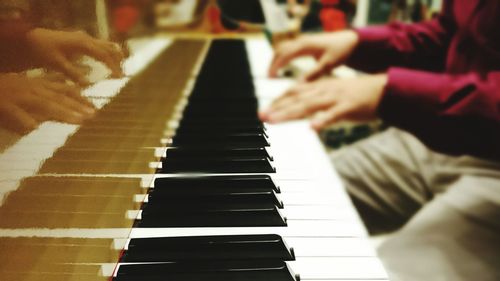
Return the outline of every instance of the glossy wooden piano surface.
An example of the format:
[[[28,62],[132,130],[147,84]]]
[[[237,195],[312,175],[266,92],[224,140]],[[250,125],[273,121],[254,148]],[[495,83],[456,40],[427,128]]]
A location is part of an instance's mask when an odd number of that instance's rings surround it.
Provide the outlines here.
[[[282,191],[278,196],[286,207],[280,211],[287,219],[287,227],[196,227],[142,228],[132,227],[134,219],[141,216],[140,205],[146,198],[147,188],[153,185],[154,177],[174,177],[179,175],[154,175],[154,169],[160,166],[159,157],[165,154],[164,144],[169,142],[210,45],[210,39],[194,43],[192,51],[182,50],[197,55],[189,60],[193,67],[187,70],[177,70],[185,76],[178,79],[183,88],[178,90],[179,100],[172,108],[172,119],[157,125],[160,135],[158,140],[155,135],[147,145],[115,148],[112,144],[107,147],[93,147],[91,153],[84,142],[94,143],[100,138],[106,139],[122,135],[134,140],[133,134],[147,134],[152,131],[144,128],[148,123],[132,127],[121,127],[120,121],[135,120],[133,116],[121,116],[115,121],[117,128],[106,133],[52,122],[44,124],[37,130],[7,146],[0,156],[0,190],[5,202],[0,208],[0,228],[0,270],[8,280],[63,280],[104,280],[113,274],[121,250],[127,247],[130,238],[151,237],[177,237],[221,235],[276,234],[282,236],[287,245],[294,248],[296,260],[286,262],[304,280],[387,280],[387,275],[367,240],[367,235],[334,170],[317,136],[304,120],[280,125],[266,125],[276,172],[269,174]],[[84,92],[100,108],[116,100],[114,96],[161,52],[176,45],[175,40],[167,36],[132,41],[133,54],[125,63],[126,78],[101,81]],[[268,79],[266,73],[272,54],[271,48],[263,38],[252,38],[244,40],[260,107],[264,107],[294,82],[289,79]],[[73,150],[55,153],[78,130],[84,141]],[[92,159],[108,159],[114,156],[111,167],[94,171]],[[147,108],[134,108],[138,113],[149,110],[147,117],[153,119],[159,114]],[[37,186],[45,192],[43,197],[36,199]],[[135,157],[139,166],[129,165],[131,155]],[[18,206],[23,206],[28,215],[19,214]],[[133,102],[124,102],[122,108],[134,106]],[[63,160],[45,161],[55,155]],[[58,211],[58,206],[63,210],[71,210],[70,214]],[[84,173],[70,166],[83,167]],[[44,219],[45,211],[53,219]],[[102,197],[94,196],[102,189]],[[169,75],[175,75],[176,71],[168,70]],[[114,107],[118,115],[121,107]],[[95,75],[100,76],[98,68]]]

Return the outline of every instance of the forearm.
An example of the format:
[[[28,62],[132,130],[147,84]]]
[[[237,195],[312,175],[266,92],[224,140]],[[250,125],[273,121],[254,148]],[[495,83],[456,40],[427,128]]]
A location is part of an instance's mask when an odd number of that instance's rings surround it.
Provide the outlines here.
[[[406,130],[414,134],[433,149],[450,154],[467,154],[500,161],[500,72],[492,72],[485,76],[481,76],[475,73],[456,75],[439,74],[398,68],[391,68],[388,73],[389,81],[379,107],[379,114],[383,120],[392,125]]]

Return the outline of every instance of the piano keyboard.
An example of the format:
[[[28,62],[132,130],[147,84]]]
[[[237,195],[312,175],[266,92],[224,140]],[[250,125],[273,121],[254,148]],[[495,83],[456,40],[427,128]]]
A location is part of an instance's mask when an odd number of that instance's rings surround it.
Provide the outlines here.
[[[76,261],[86,265],[56,274],[60,280],[100,280],[109,276],[116,280],[284,280],[387,280],[387,276],[380,262],[366,241],[366,234],[326,156],[317,137],[305,121],[272,126],[261,124],[256,115],[258,107],[266,104],[276,94],[261,86],[272,84],[271,89],[286,86],[286,81],[264,82],[261,62],[270,56],[270,49],[260,40],[219,40],[210,41],[180,40],[164,44],[165,48],[149,66],[128,81],[103,82],[123,87],[118,95],[103,105],[96,119],[81,126],[38,170],[40,175],[23,180],[17,190],[9,195],[0,209],[0,236],[81,237],[95,242],[92,247],[76,247],[81,251],[97,251],[100,255],[81,255]],[[17,175],[26,175],[35,168],[29,165],[10,174],[9,185],[18,184]],[[85,243],[74,239],[58,243],[62,249]],[[107,264],[95,278],[89,279],[97,271],[87,263]],[[13,151],[31,151],[17,146],[1,156],[12,160]],[[19,160],[24,163],[42,157],[44,153],[35,152],[34,156]],[[115,268],[112,261],[118,249],[124,249]],[[45,146],[58,147],[58,141],[44,140]],[[197,58],[204,58],[200,71],[196,70]],[[39,245],[28,239],[19,244]],[[33,208],[20,211],[18,206],[29,206]],[[44,244],[56,243],[45,237]],[[7,184],[4,193],[13,189]],[[93,89],[107,90],[98,85]],[[189,85],[188,78],[195,82]],[[108,238],[113,238],[112,247]]]

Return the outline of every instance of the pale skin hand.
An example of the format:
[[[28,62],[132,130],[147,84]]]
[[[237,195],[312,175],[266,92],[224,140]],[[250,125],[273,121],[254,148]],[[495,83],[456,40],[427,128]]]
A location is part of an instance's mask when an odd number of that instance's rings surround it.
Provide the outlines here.
[[[80,89],[74,86],[63,83],[48,81],[41,78],[28,78],[22,75],[13,73],[11,74],[0,74],[0,126],[4,128],[20,134],[25,134],[33,130],[41,123],[48,120],[58,121],[67,123],[78,124],[91,117],[96,112],[93,106],[90,102],[80,95]]]
[[[269,77],[276,77],[279,70],[289,64],[293,59],[304,56],[313,56],[318,62],[315,68],[305,75],[303,80],[312,81],[331,71],[335,67],[344,63],[352,53],[359,41],[359,37],[357,33],[350,30],[337,32],[312,35],[304,35],[296,39],[286,41],[276,46],[273,60],[269,69]]]
[[[268,109],[260,113],[260,118],[264,121],[271,123],[276,123],[313,116],[311,120],[311,125],[315,130],[319,130],[340,120],[364,121],[371,120],[377,117],[377,109],[383,94],[388,79],[386,74],[379,74],[377,75],[369,75],[357,78],[345,79],[337,79],[333,78],[321,80],[315,82],[301,83],[291,88],[283,95],[274,101]]]
[[[57,31],[40,28],[36,28],[27,33],[26,37],[30,52],[33,58],[39,65],[49,67],[62,72],[75,82],[84,85],[89,85],[85,77],[85,71],[73,64],[73,60],[83,55],[87,55],[106,64],[112,72],[114,78],[123,76],[121,65],[124,55],[121,49],[115,44],[111,42],[94,38],[82,31],[69,32],[61,31]]]

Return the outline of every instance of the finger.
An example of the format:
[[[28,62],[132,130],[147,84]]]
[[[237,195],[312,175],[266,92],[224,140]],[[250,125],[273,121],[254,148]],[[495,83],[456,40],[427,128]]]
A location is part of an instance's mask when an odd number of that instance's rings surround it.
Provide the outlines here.
[[[307,117],[316,112],[335,105],[335,101],[325,96],[320,96],[313,94],[309,94],[309,96],[305,96],[301,98],[300,102],[296,102],[273,113],[269,118],[271,123],[281,122],[289,120],[299,119]]]
[[[62,121],[64,122],[73,123],[77,123],[79,119],[82,119],[82,114],[79,113],[67,108],[64,108],[59,101],[48,96],[42,91],[40,89],[36,89],[32,95],[21,103],[20,106],[22,109],[39,120],[53,120],[60,121],[61,118],[57,116],[68,116],[69,121]],[[57,102],[53,101],[56,100]]]
[[[288,90],[281,96],[274,100],[268,108],[260,112],[259,115],[260,119],[264,121],[268,121],[271,114],[277,110],[288,104],[295,102],[297,96],[299,92],[302,87],[300,86],[294,86]]]
[[[0,108],[0,123],[2,127],[6,129],[22,135],[26,134],[34,130],[39,126],[39,122],[29,114],[21,108],[16,105],[5,105]]]
[[[52,101],[46,101],[43,106],[38,107],[38,111],[35,113],[47,120],[51,120],[65,123],[74,124],[80,124],[86,119],[83,114],[80,113],[69,108]]]
[[[114,60],[120,65],[121,65],[126,56],[125,52],[122,47],[118,44],[113,42],[106,42],[106,43],[108,47],[107,47]],[[119,69],[122,71],[122,68]]]
[[[67,108],[70,110],[77,112],[82,115],[85,119],[92,117],[96,112],[94,108],[89,106],[85,103],[83,103],[79,100],[78,100],[66,95],[48,91],[42,94],[48,99],[52,101],[56,102],[62,106]]]
[[[260,112],[259,116],[262,121],[268,121],[271,114],[276,111],[291,104],[298,102],[298,96],[302,93],[308,92],[312,85],[307,83],[299,83],[287,90],[284,94],[273,101],[269,107],[265,110]]]
[[[308,49],[304,48],[302,44],[297,41],[295,42],[286,42],[279,45],[276,51],[271,64],[269,68],[268,75],[271,77],[276,77],[279,70],[283,67],[289,64],[289,62],[298,57],[306,55],[311,52]]]
[[[83,45],[85,46],[84,51],[86,55],[90,56],[99,61],[103,62],[112,72],[113,77],[119,77],[123,76],[123,72],[121,67],[121,63],[123,59],[123,55],[113,44],[109,42],[99,41],[94,39],[90,39],[93,41]]]
[[[37,95],[45,100],[48,104],[49,108],[39,107],[43,110],[49,109],[50,110],[45,112],[52,112],[48,116],[58,121],[73,123],[80,123],[80,120],[85,120],[91,117],[96,112],[90,109],[82,103],[63,94],[61,94],[44,89],[37,89]]]
[[[336,65],[333,61],[333,59],[329,57],[331,56],[325,55],[321,57],[316,66],[301,79],[304,81],[312,81],[316,80],[333,69]]]
[[[114,43],[106,41],[102,41],[103,49],[106,50],[108,56],[112,59],[108,62],[105,64],[110,68],[112,72],[112,76],[116,78],[123,77],[124,73],[122,67],[122,63],[124,59],[124,54],[120,47],[119,47]]]
[[[314,117],[311,121],[311,125],[314,130],[318,131],[329,125],[333,124],[345,118],[348,112],[349,112],[349,108],[346,106],[339,105],[335,105],[326,111],[319,114]]]
[[[269,121],[267,122],[274,123],[278,123],[290,120],[299,119],[305,117],[307,109],[305,105],[303,104],[296,104],[289,107],[285,107],[272,113],[269,117]]]
[[[95,113],[95,106],[88,99],[81,95],[81,88],[63,83],[59,83],[47,82],[46,84],[47,90],[59,94],[64,94],[70,98],[74,99],[78,103],[82,105],[84,110],[91,114]]]
[[[34,119],[40,124],[46,121],[49,121],[46,116],[43,116],[38,113],[34,112],[29,112],[30,116]]]
[[[57,72],[51,72],[49,73],[45,73],[43,77],[44,80],[46,81],[58,83],[65,83],[66,79],[67,81],[67,75],[66,77],[63,73]]]
[[[294,97],[286,100],[283,100],[281,103],[277,104],[267,110],[266,115],[266,122],[275,123],[282,121],[285,118],[281,117],[286,108],[301,102],[297,100],[298,99]]]
[[[83,86],[88,86],[89,84],[88,80],[85,77],[85,72],[81,70],[73,64],[63,56],[62,55],[58,55],[54,57],[55,67],[62,71],[65,74],[71,79],[77,83]]]
[[[314,85],[311,83],[296,83],[298,84],[294,85],[288,89],[279,97],[272,102],[272,106],[279,105],[282,101],[292,99],[297,97],[303,93],[308,92],[312,89],[314,89]]]

